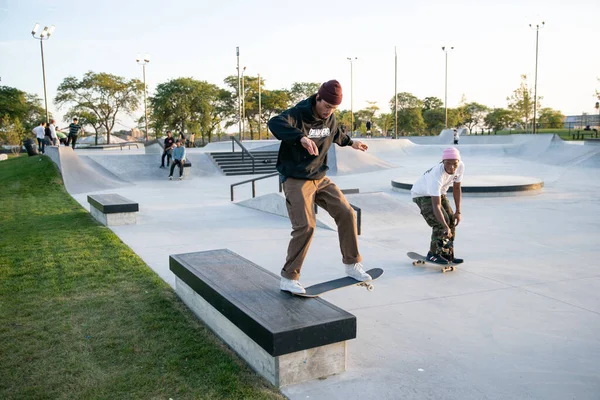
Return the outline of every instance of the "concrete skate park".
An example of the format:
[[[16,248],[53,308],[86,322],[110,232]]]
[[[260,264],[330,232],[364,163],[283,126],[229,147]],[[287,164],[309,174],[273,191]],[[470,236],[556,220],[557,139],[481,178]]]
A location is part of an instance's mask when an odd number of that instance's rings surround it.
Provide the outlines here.
[[[440,161],[442,150],[452,144],[452,136],[445,132],[438,136],[391,139],[361,139],[370,146],[366,153],[335,146],[329,151],[330,178],[343,190],[350,190],[347,199],[362,210],[359,243],[365,269],[380,268],[386,270],[371,292],[356,286],[327,293],[319,299],[295,299],[306,302],[325,302],[356,317],[356,338],[347,341],[343,372],[281,386],[282,393],[292,399],[566,399],[597,399],[600,395],[600,254],[594,241],[600,231],[599,198],[600,145],[592,141],[566,142],[554,135],[461,136],[458,147],[465,165],[464,187],[480,188],[463,194],[462,217],[455,240],[455,255],[466,260],[456,271],[443,274],[435,267],[414,267],[406,252],[426,253],[431,232],[406,188],[427,169]],[[156,144],[137,149],[113,148],[109,150],[54,148],[47,153],[60,167],[67,190],[87,210],[89,195],[115,194],[139,203],[135,224],[108,226],[161,277],[175,288],[176,277],[170,268],[170,256],[225,248],[277,276],[284,262],[291,229],[276,176],[256,181],[256,198],[252,198],[251,183],[235,186],[232,202],[230,185],[262,175],[226,176],[216,164],[210,153],[232,151],[232,142],[219,142],[186,151],[193,167],[185,180],[168,181],[168,171],[159,168],[162,149]],[[319,222],[302,273],[301,282],[305,286],[344,276],[335,224],[322,209],[318,211]],[[243,141],[250,152],[278,149],[278,141]]]

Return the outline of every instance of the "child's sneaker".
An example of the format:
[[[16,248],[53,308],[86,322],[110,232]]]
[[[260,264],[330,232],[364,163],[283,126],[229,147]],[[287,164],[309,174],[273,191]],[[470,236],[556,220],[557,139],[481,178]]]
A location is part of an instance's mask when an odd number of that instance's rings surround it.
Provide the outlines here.
[[[303,287],[299,282],[298,280],[292,280],[282,277],[280,283],[280,290],[285,291],[289,291],[287,292],[298,294],[302,294],[306,293],[305,289]]]
[[[434,254],[430,252],[428,252],[426,259],[430,262],[442,265],[446,265],[449,264],[448,260],[447,260],[443,257],[439,255]]]
[[[179,180],[183,180],[183,176],[181,176],[180,175]]]
[[[167,179],[172,180],[173,179],[172,176],[168,176],[170,177]]]
[[[354,264],[345,264],[346,274],[351,277],[359,281],[363,282],[372,280],[372,277],[363,270],[362,265],[361,263],[356,263]]]

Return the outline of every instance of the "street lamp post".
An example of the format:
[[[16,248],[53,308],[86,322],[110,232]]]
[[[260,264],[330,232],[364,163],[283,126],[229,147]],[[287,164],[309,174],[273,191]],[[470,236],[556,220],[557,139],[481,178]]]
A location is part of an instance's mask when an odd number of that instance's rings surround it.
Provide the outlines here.
[[[445,98],[444,102],[445,106],[445,127],[447,130],[448,126],[448,114],[447,101],[447,97],[448,65],[448,52],[454,49],[454,47],[452,46],[448,48],[445,46],[443,46],[442,49],[445,53]]]
[[[261,118],[262,114],[261,99],[261,81],[260,74],[256,74],[258,75],[258,135],[258,139],[261,140]]]
[[[395,51],[395,78],[394,83],[395,81],[394,96],[394,135],[395,139],[398,139],[398,126],[397,113],[398,109],[397,104],[398,97],[397,92],[397,52],[396,45],[394,49]]]
[[[236,47],[237,65],[238,82],[237,86],[238,106],[238,123],[239,139],[241,142],[242,138],[242,130],[241,101],[241,93],[240,91],[241,87],[240,76],[239,57],[240,53],[239,51],[239,47],[240,46]]]
[[[353,62],[357,60],[357,57],[351,58],[353,57],[347,57],[347,59],[350,63],[351,77],[351,135],[354,131],[354,123],[353,104]]]
[[[146,80],[145,67],[150,61],[150,57],[147,53],[142,60],[139,54],[137,58],[136,57],[136,62],[143,67],[143,71],[144,93],[144,104],[145,124],[145,141],[148,142],[148,126],[147,103],[147,93]]]
[[[537,131],[536,125],[537,103],[537,81],[538,59],[538,49],[539,29],[543,28],[545,24],[542,20],[541,24],[537,23],[534,27],[532,24],[529,24],[530,28],[535,29],[536,31],[536,48],[535,67],[534,90],[534,104],[533,129],[532,131],[535,135]]]
[[[42,67],[43,77],[44,99],[45,105],[46,123],[50,122],[49,121],[49,117],[47,101],[46,79],[44,58],[43,44],[43,40],[48,40],[56,27],[53,25],[49,27],[45,26],[41,33],[36,37],[37,30],[39,29],[39,23],[36,23],[33,28],[31,33],[34,38],[40,40],[41,56]]]
[[[242,135],[246,136],[245,135],[245,79],[244,75],[245,73],[246,67],[244,66],[241,73],[241,108],[242,130]]]

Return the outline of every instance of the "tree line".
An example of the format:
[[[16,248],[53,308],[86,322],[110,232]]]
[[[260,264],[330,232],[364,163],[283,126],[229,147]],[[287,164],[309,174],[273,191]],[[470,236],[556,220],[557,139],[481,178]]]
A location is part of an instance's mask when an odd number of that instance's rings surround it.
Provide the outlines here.
[[[243,82],[242,108],[238,100],[238,77],[231,75],[223,80],[224,87],[191,78],[177,78],[159,84],[153,94],[148,97],[149,137],[162,137],[167,130],[194,134],[205,143],[218,139],[233,126],[242,125],[244,139],[269,138],[266,122],[272,117],[318,91],[320,83],[294,82],[289,89],[265,90],[265,78],[257,76],[245,76]],[[92,128],[97,137],[112,132],[120,115],[127,114],[133,116],[143,105],[144,84],[138,79],[128,79],[108,73],[97,73],[90,71],[80,79],[69,75],[59,86],[53,103],[60,109],[65,109],[64,120],[68,121],[77,116],[81,125]],[[400,92],[388,102],[386,113],[374,102],[367,102],[368,106],[351,114],[350,110],[336,110],[336,118],[349,131],[376,136],[391,136],[395,131],[394,122],[399,135],[437,135],[446,125],[446,110],[441,99],[434,97],[419,98],[410,93]],[[465,127],[470,131],[478,127],[496,131],[512,127],[531,128],[534,104],[532,89],[528,86],[526,75],[521,75],[521,85],[508,96],[506,108],[491,108],[476,102],[468,102],[463,98],[459,107],[447,109],[447,126],[453,128]],[[34,126],[46,118],[39,97],[7,86],[0,86],[0,140],[6,143],[25,138]],[[537,123],[550,128],[562,128],[564,117],[560,111],[541,107],[542,97],[538,96],[537,107]],[[143,108],[142,117],[137,120],[140,127],[144,126]]]

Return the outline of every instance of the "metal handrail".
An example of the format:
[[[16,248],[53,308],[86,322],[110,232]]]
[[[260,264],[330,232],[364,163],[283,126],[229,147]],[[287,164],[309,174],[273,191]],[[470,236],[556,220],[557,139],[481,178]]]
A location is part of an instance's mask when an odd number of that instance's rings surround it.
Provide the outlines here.
[[[250,157],[252,161],[252,172],[254,175],[255,171],[255,158],[250,152],[235,136],[231,136],[232,146],[232,153],[236,152],[235,151],[235,144],[237,143],[240,147],[242,150],[242,163],[244,160],[244,153],[247,153]]]
[[[278,172],[270,174],[260,177],[251,179],[232,184],[230,186],[230,191],[231,201],[234,201],[234,187],[237,186],[247,183],[251,182],[252,184],[252,198],[256,197],[256,181],[276,176],[280,175],[279,174],[279,172]],[[279,192],[282,192],[282,185],[280,180],[278,180],[279,182]]]
[[[234,201],[234,187],[237,186],[248,183],[252,182],[252,198],[256,198],[256,181],[280,175],[279,172],[270,174],[260,177],[251,179],[235,183],[230,185],[230,195],[231,201]],[[357,225],[357,235],[361,235],[362,227],[362,209],[350,203],[348,204],[356,211]],[[345,192],[351,194],[358,193],[358,189],[349,189],[347,190],[342,190],[342,194]],[[278,179],[278,189],[280,193],[283,191],[282,181]],[[314,211],[317,215],[317,205],[318,204],[314,203]]]

